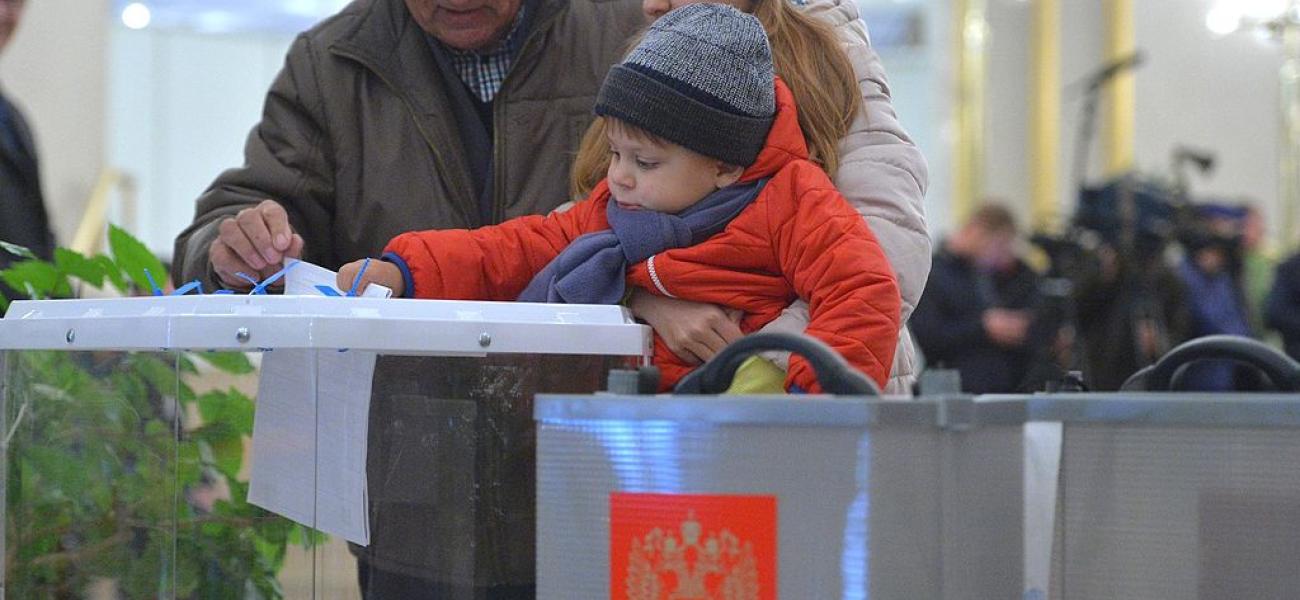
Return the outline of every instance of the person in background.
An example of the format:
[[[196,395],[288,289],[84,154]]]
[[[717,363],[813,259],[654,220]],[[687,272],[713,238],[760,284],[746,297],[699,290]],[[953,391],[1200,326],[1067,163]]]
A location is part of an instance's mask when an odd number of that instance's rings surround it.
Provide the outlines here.
[[[1274,248],[1267,242],[1265,218],[1256,204],[1246,203],[1244,209],[1240,228],[1241,252],[1241,270],[1240,279],[1250,325],[1253,332],[1261,336],[1266,336],[1267,329],[1265,316],[1270,292],[1273,287],[1274,275],[1279,260]]]
[[[528,214],[546,214],[567,200],[568,171],[602,79],[642,22],[636,2],[599,0],[372,0],[353,3],[296,38],[266,98],[262,117],[248,137],[243,164],[220,174],[198,200],[194,221],[175,241],[174,281],[202,280],[206,288],[249,289],[237,272],[264,278],[280,269],[286,257],[298,257],[331,269],[379,252],[394,235],[414,229],[473,228]],[[383,356],[377,361],[367,454],[372,544],[355,548],[364,598],[532,598],[535,587],[534,498],[535,446],[530,393],[518,402],[472,401],[428,365],[433,358]],[[546,371],[532,370],[515,388],[576,392]],[[510,369],[480,362],[482,379],[517,377]],[[476,416],[460,427],[466,409]],[[434,474],[428,464],[446,467]]]
[[[1277,267],[1274,284],[1268,299],[1266,314],[1267,325],[1281,334],[1286,353],[1296,360],[1300,360],[1300,253],[1296,253]]]
[[[905,324],[922,293],[929,272],[932,248],[924,217],[923,200],[929,182],[925,159],[901,126],[894,110],[884,69],[870,42],[854,0],[729,0],[725,3],[756,16],[770,38],[776,72],[792,90],[812,161],[826,170],[839,190],[861,214],[881,244],[897,277],[903,300],[902,319]],[[724,307],[634,291],[628,304],[635,315],[650,324],[675,354],[687,364],[699,364],[743,334]],[[583,197],[604,177],[610,151],[599,122],[589,128],[575,162],[572,188],[576,197]],[[902,330],[886,393],[909,395],[918,370],[910,334]],[[801,301],[793,303],[780,317],[768,324],[764,331],[802,332],[809,323],[808,306]],[[699,0],[643,0],[641,6],[647,20],[653,21],[668,11]],[[788,354],[769,353],[784,369]]]
[[[36,149],[31,129],[20,110],[4,93],[0,72],[0,240],[29,248],[39,259],[52,260],[55,244],[43,197]],[[20,22],[25,5],[25,0],[0,0],[0,54],[6,48]],[[8,300],[26,296],[21,290],[12,290],[0,282],[0,291]],[[16,257],[0,249],[0,269],[7,268]]]
[[[1215,221],[1220,218],[1217,208],[1202,208],[1202,217],[1206,228],[1201,233],[1184,240],[1186,255],[1178,268],[1178,274],[1187,291],[1187,300],[1190,313],[1190,338],[1223,334],[1250,337],[1252,333],[1243,294],[1234,270],[1240,240],[1230,233],[1224,236],[1225,228]],[[1182,382],[1189,389],[1212,391],[1223,391],[1237,389],[1236,365],[1225,361],[1210,361],[1188,370]]]
[[[1042,302],[1038,274],[1016,255],[1017,227],[1014,215],[1001,204],[986,204],[945,241],[934,257],[932,270],[923,295],[911,320],[912,328],[928,365],[959,370],[963,390],[972,393],[1009,393],[1038,387],[1026,380],[1035,359],[1033,328],[1036,310]]]

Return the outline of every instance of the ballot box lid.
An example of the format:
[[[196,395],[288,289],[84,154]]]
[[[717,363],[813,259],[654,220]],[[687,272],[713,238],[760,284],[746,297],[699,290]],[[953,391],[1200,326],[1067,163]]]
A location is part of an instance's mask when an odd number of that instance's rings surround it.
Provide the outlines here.
[[[352,349],[386,353],[472,356],[489,354],[526,353],[645,357],[650,352],[651,330],[635,322],[627,310],[621,306],[264,295],[193,295],[102,299],[15,301],[0,322],[0,350],[263,350],[279,348]]]
[[[1300,393],[1177,392],[1127,392],[1042,394],[1027,396],[982,396],[980,401],[992,403],[1023,403],[1026,421],[1091,425],[1226,427],[1300,427]]]
[[[934,396],[914,399],[903,397],[866,397],[799,394],[789,395],[728,395],[706,396],[684,395],[626,395],[600,393],[590,395],[540,394],[535,405],[534,416],[540,422],[563,423],[580,421],[652,422],[722,425],[771,425],[825,427],[860,427],[886,425],[897,427],[919,427],[952,430],[967,430],[988,426],[1020,425],[1025,421],[1025,404],[1017,401],[984,403],[969,395]]]

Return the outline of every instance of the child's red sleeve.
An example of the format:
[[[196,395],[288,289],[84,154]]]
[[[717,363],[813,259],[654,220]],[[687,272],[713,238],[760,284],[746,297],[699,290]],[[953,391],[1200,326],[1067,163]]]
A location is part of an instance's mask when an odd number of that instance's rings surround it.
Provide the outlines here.
[[[385,249],[385,259],[397,263],[407,282],[406,297],[471,300],[514,300],[534,277],[574,239],[584,233],[603,228],[604,202],[590,199],[574,204],[570,210],[545,216],[528,216],[516,218],[497,225],[474,229],[432,230],[404,233],[391,240]]]

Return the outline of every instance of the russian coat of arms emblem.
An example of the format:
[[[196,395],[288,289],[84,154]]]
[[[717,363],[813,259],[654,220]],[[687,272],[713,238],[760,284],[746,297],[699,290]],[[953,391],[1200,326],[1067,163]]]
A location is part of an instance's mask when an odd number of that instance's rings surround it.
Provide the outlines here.
[[[759,496],[696,496],[641,494],[614,494],[611,498],[611,598],[631,600],[766,600],[775,598],[775,498]]]

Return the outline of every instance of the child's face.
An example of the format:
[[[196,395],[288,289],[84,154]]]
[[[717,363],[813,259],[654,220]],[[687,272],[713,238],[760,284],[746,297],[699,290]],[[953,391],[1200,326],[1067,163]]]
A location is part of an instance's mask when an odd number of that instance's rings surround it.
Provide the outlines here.
[[[677,213],[693,205],[715,190],[735,182],[741,174],[741,170],[675,144],[655,141],[630,134],[625,127],[611,126],[606,129],[611,152],[607,176],[613,198],[622,208],[630,210],[650,210],[668,213]]]

